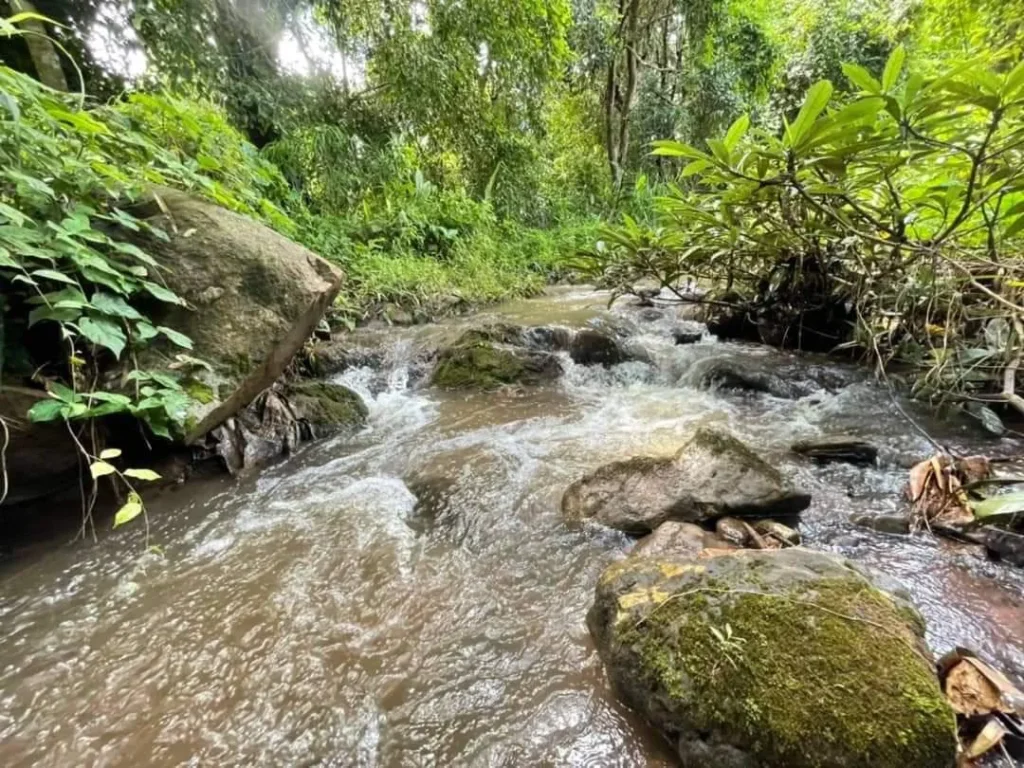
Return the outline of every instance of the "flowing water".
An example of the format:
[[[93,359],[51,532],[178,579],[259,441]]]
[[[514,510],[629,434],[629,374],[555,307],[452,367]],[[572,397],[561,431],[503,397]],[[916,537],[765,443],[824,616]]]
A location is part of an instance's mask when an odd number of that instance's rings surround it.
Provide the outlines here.
[[[640,453],[671,453],[701,424],[727,425],[814,494],[801,526],[808,546],[834,551],[889,572],[907,586],[929,622],[929,642],[938,651],[968,645],[1018,679],[1024,668],[1023,573],[931,537],[895,537],[858,529],[847,522],[850,512],[895,510],[908,463],[931,454],[931,445],[902,418],[885,392],[855,368],[707,339],[691,347],[672,344],[670,317],[643,323],[639,339],[656,364],[627,363],[608,370],[578,368],[566,359],[565,379],[546,388],[471,395],[444,393],[417,385],[417,350],[453,335],[463,323],[362,334],[386,350],[383,367],[349,370],[337,379],[362,393],[370,408],[370,425],[362,434],[314,443],[292,459],[241,479],[190,483],[151,505],[152,539],[163,552],[145,552],[141,526],[105,535],[98,544],[75,544],[9,566],[0,583],[0,766],[672,766],[667,747],[612,696],[583,621],[602,568],[629,551],[628,537],[596,526],[570,527],[559,516],[559,499],[568,483],[604,462]],[[691,387],[685,374],[695,359],[717,355],[755,357],[789,379],[811,383],[818,391],[796,400]],[[794,439],[841,432],[869,438],[883,449],[879,468],[809,466],[786,453]],[[583,290],[563,291],[493,312],[513,322],[581,326],[602,313],[606,297]],[[1020,449],[980,440],[975,431],[923,422],[961,452]]]

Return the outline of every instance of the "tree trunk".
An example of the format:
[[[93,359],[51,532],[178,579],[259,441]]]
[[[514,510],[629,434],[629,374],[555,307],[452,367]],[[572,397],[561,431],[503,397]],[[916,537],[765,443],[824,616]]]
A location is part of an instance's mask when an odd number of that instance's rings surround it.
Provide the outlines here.
[[[58,50],[48,35],[45,25],[40,20],[32,19],[19,24],[26,32],[23,38],[28,48],[38,79],[45,85],[56,90],[68,91],[68,84],[61,63]],[[24,13],[38,13],[33,3],[28,0],[10,0],[10,6],[13,14]]]

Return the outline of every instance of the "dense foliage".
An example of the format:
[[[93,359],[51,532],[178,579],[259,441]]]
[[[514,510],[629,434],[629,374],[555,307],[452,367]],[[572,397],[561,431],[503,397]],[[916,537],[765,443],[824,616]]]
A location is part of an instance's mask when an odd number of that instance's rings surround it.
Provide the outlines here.
[[[37,9],[0,28],[0,160],[0,277],[4,290],[4,380],[59,379],[72,394],[44,407],[48,416],[83,417],[118,409],[137,413],[162,433],[175,427],[188,386],[188,339],[147,321],[149,301],[174,301],[144,251],[117,234],[143,225],[130,214],[131,204],[152,183],[182,187],[262,221],[344,266],[349,280],[331,318],[347,326],[373,317],[410,320],[534,291],[567,271],[568,256],[598,240],[598,223],[627,214],[622,227],[606,227],[588,269],[624,291],[652,279],[673,288],[686,276],[801,319],[812,302],[845,307],[857,333],[847,340],[877,355],[921,366],[920,390],[958,401],[1013,400],[1020,327],[1017,268],[1020,17],[1018,3],[923,0],[895,4],[872,0],[579,0],[448,3],[443,0],[86,0],[80,3],[19,0],[18,9]],[[156,333],[182,345],[181,376],[156,382],[129,361]],[[138,379],[134,397],[124,394],[127,375]],[[26,336],[35,353],[10,342]]]

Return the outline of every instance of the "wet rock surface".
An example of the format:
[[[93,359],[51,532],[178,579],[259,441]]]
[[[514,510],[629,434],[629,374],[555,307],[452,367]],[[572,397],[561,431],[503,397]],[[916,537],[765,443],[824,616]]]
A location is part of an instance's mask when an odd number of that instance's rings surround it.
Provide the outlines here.
[[[814,390],[803,383],[788,380],[777,374],[766,369],[760,360],[722,357],[713,357],[697,361],[687,373],[686,378],[701,387],[747,391],[768,394],[778,398],[793,399],[810,394]]]
[[[492,390],[509,385],[535,385],[555,380],[561,375],[562,369],[557,357],[549,352],[542,352],[508,345],[508,341],[494,342],[492,334],[499,333],[501,339],[521,338],[521,330],[510,327],[505,329],[484,331],[476,330],[470,331],[463,335],[457,343],[441,352],[431,380],[433,385],[446,389]]]
[[[735,437],[709,428],[700,428],[674,457],[637,457],[603,466],[570,486],[562,498],[562,511],[569,519],[592,519],[610,527],[633,533],[651,532],[668,519],[697,522],[727,515],[765,516],[797,514],[810,504],[810,496],[794,488],[773,468]]]
[[[869,442],[858,438],[845,436],[830,436],[810,439],[796,442],[791,447],[793,452],[807,457],[821,464],[836,462],[871,465],[876,463],[878,455],[878,448]]]
[[[591,329],[584,329],[576,333],[571,342],[569,349],[569,354],[574,362],[581,365],[595,365],[610,366],[619,364],[630,359],[630,355],[626,351],[621,343],[610,334],[601,330]]]
[[[774,552],[742,552],[689,562],[638,555],[611,565],[600,577],[587,622],[613,685],[626,702],[669,738],[684,766],[734,766],[746,768],[953,768],[956,756],[953,714],[941,693],[924,640],[924,622],[903,595],[884,591],[861,570],[838,558],[797,548]]]

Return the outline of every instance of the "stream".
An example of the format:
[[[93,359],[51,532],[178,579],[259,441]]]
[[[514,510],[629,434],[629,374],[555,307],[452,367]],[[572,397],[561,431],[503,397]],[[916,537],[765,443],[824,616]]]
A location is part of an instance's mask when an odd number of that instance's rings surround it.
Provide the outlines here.
[[[638,454],[669,454],[701,424],[724,424],[814,496],[800,526],[807,546],[837,553],[885,571],[907,587],[928,622],[928,639],[934,652],[967,645],[1019,682],[1024,671],[1024,571],[986,560],[978,551],[931,537],[886,535],[851,525],[850,513],[895,511],[909,465],[935,452],[863,368],[710,339],[676,347],[670,333],[676,317],[622,308],[655,363],[629,362],[610,369],[578,367],[566,358],[563,380],[547,387],[466,395],[416,386],[418,352],[488,318],[532,325],[582,326],[606,313],[607,295],[575,287],[444,323],[413,328],[359,331],[357,341],[385,349],[383,366],[349,369],[335,379],[361,393],[370,409],[369,427],[356,436],[320,440],[272,467],[241,477],[190,482],[150,504],[151,541],[160,551],[146,551],[141,523],[103,534],[98,543],[74,543],[7,564],[0,577],[0,766],[675,766],[668,746],[613,696],[583,621],[600,571],[631,548],[628,536],[592,525],[567,526],[558,507],[568,484],[600,464]],[[816,391],[798,399],[694,388],[685,373],[697,359],[718,355],[751,358]],[[829,434],[856,434],[880,447],[879,467],[817,466],[787,452],[794,440]],[[961,453],[1019,453],[1019,445],[986,439],[969,425],[940,423],[907,403],[926,429]]]

